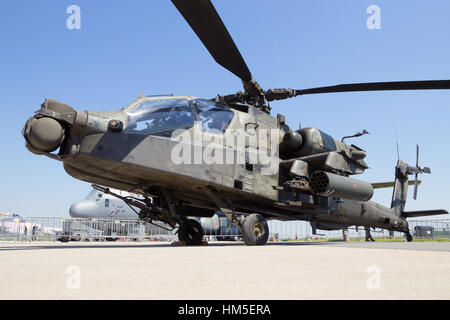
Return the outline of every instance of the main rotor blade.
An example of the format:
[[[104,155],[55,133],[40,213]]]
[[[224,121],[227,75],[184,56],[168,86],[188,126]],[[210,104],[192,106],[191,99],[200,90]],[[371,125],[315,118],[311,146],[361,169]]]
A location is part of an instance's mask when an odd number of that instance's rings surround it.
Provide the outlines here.
[[[427,80],[423,81],[411,81],[389,82],[356,83],[352,84],[343,84],[332,86],[321,87],[297,90],[296,91],[296,95],[316,94],[323,93],[353,92],[364,91],[378,91],[401,90],[427,90],[450,89],[450,80]]]
[[[176,7],[208,50],[216,62],[234,74],[245,82],[249,82],[252,78],[251,74],[246,64],[229,33],[210,0],[171,0]]]

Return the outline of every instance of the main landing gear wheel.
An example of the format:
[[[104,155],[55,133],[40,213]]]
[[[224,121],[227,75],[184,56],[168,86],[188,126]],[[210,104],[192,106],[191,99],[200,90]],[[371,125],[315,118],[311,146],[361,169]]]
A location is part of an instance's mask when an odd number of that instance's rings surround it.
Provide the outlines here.
[[[180,241],[184,241],[188,243],[189,244],[197,244],[201,243],[204,234],[203,229],[201,225],[197,220],[189,219],[184,221],[181,225],[178,231],[178,237]]]
[[[241,231],[244,242],[248,245],[264,245],[268,241],[269,235],[269,230],[268,225],[266,219],[262,216],[258,214],[252,214],[245,218],[244,222],[240,226]]]
[[[413,238],[411,234],[409,232],[408,234],[407,232],[406,237],[407,242],[412,242],[413,240]]]

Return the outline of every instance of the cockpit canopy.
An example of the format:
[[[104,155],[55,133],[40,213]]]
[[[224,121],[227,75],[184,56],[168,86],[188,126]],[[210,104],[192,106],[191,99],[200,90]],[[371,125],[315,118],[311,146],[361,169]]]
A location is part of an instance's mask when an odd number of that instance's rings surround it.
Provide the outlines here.
[[[195,121],[200,121],[202,130],[204,132],[223,134],[233,118],[234,112],[227,107],[217,104],[211,100],[198,99],[190,100],[182,98],[178,99],[162,99],[142,100],[126,111],[127,119],[125,132],[147,135],[170,135],[175,129],[192,127]]]

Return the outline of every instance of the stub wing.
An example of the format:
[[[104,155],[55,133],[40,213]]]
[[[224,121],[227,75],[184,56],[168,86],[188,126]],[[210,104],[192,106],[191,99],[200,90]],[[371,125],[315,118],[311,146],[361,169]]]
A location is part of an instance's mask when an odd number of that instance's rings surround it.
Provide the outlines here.
[[[372,187],[375,189],[383,188],[387,188],[394,187],[394,182],[381,182],[377,183],[371,183]],[[408,181],[408,185],[414,185],[414,181]],[[420,180],[418,180],[418,184],[421,184],[422,181]]]
[[[409,218],[420,217],[437,215],[448,214],[448,211],[446,210],[425,210],[423,211],[405,211],[401,213],[401,216],[405,218]]]

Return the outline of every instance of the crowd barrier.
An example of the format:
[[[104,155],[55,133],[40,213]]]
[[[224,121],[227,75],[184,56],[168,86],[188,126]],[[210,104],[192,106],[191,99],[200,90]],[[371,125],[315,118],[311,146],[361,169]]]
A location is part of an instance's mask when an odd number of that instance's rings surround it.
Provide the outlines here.
[[[47,217],[35,217],[23,218],[17,217],[0,218],[0,240],[7,241],[115,241],[172,241],[177,240],[176,230],[167,230],[168,226],[162,224],[158,226],[136,220],[92,219],[82,219]],[[321,238],[326,239],[342,239],[343,235],[342,230],[327,231],[317,230],[317,234],[313,234],[310,224],[304,221],[287,221],[269,220],[270,241],[295,240],[308,240]],[[409,220],[410,233],[416,238],[450,238],[450,219],[443,219],[439,220]],[[211,240],[222,240],[237,241],[241,240],[240,230],[237,226],[233,227],[227,217],[217,219],[201,219],[206,239]],[[392,237],[396,238],[405,237],[403,233],[395,232],[391,234],[388,230],[376,229],[371,229],[372,236],[384,238]],[[364,228],[348,227],[348,238],[365,239],[365,234]]]

